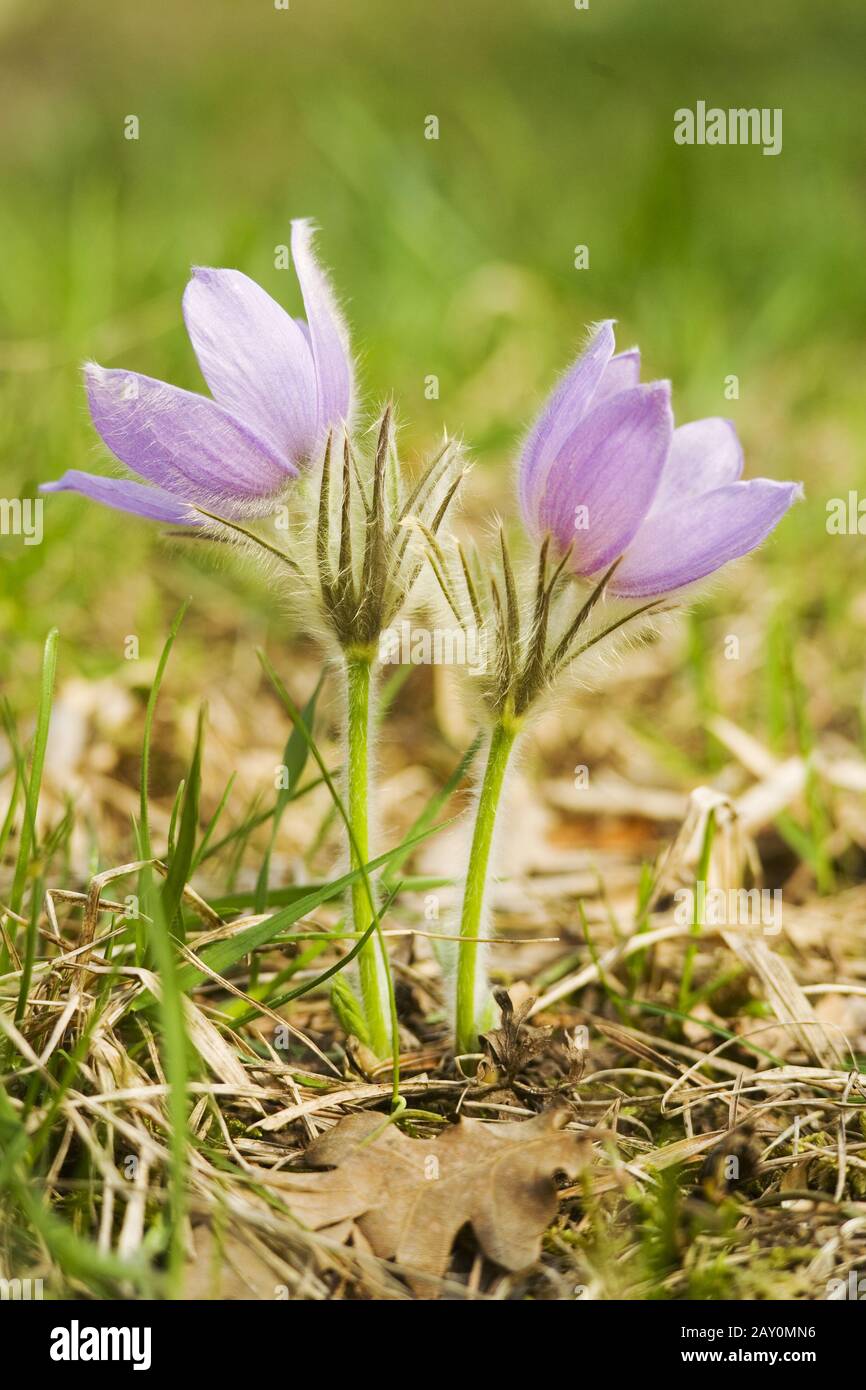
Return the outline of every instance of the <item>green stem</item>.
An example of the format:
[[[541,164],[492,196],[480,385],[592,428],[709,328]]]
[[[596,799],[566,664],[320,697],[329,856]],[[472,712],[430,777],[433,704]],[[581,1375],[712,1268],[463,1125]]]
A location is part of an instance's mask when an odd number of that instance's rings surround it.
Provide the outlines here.
[[[456,1011],[456,1046],[459,1055],[476,1051],[478,1046],[478,1020],[476,1016],[477,978],[480,932],[489,861],[498,806],[510,755],[520,727],[512,721],[503,719],[494,727],[478,803],[466,879],[461,919],[458,965]]]
[[[348,744],[347,770],[348,813],[354,842],[350,847],[351,869],[357,869],[369,861],[369,734],[372,655],[365,650],[347,653]],[[382,944],[375,934],[359,952],[358,961],[363,1008],[369,1035],[369,1044],[378,1057],[385,1057],[391,1054],[388,1020],[387,966],[382,959]],[[367,886],[360,877],[352,885],[351,894],[353,923],[356,932],[365,933],[374,919]]]

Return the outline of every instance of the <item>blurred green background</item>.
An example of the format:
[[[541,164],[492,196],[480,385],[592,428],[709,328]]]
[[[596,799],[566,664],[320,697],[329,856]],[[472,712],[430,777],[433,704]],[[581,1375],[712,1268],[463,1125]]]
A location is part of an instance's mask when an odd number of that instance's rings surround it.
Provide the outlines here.
[[[293,0],[284,12],[267,0],[183,0],[145,4],[0,0],[0,161],[4,194],[0,208],[0,432],[5,496],[25,495],[66,468],[110,468],[87,419],[78,364],[88,357],[203,389],[179,310],[191,263],[239,266],[296,312],[301,308],[293,273],[273,267],[293,216],[313,215],[322,227],[320,246],[346,304],[371,406],[393,389],[400,403],[407,453],[417,456],[446,426],[465,432],[476,456],[479,496],[509,512],[515,442],[594,318],[617,316],[621,344],[641,343],[648,373],[673,378],[678,419],[722,412],[737,419],[752,474],[805,479],[808,496],[749,570],[739,600],[749,605],[770,587],[798,634],[817,636],[828,669],[842,673],[841,703],[857,709],[866,608],[862,538],[826,536],[825,500],[866,482],[863,465],[866,187],[861,126],[866,9],[858,0],[731,0],[723,6],[667,0],[593,0],[584,12],[567,0],[436,0]],[[194,594],[188,639],[202,656],[201,685],[217,677],[207,651],[212,632],[272,636],[286,620],[251,574],[228,579],[159,539],[156,528],[67,495],[47,500],[42,546],[0,538],[0,679],[18,709],[32,701],[41,643],[50,624],[61,626],[63,669],[98,675],[121,665],[124,633],[140,633],[143,653],[158,648],[180,596]],[[757,148],[676,147],[672,113],[701,99],[711,105],[784,108],[784,151],[770,159]],[[589,246],[590,269],[574,269],[575,245]],[[740,400],[724,400],[727,375],[740,377]],[[140,139],[123,138],[128,114],[140,118]],[[439,117],[440,139],[424,139],[426,116]],[[439,399],[424,397],[429,375],[440,378]]]

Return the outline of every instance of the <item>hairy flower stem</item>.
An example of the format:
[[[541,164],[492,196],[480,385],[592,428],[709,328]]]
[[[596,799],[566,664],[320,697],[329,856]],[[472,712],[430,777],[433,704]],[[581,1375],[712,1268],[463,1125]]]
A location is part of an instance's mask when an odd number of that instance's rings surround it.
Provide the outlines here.
[[[360,649],[346,653],[348,730],[347,773],[348,811],[354,842],[350,847],[351,867],[356,869],[369,861],[369,736],[372,652]],[[359,953],[358,960],[363,1010],[371,1048],[380,1059],[391,1055],[387,977],[387,968],[381,957],[383,946],[375,933]],[[354,932],[364,933],[373,919],[367,884],[359,877],[352,885],[351,895]]]
[[[503,717],[494,726],[477,807],[463,900],[458,961],[456,1009],[456,1044],[458,1055],[477,1051],[478,1041],[480,992],[478,978],[479,940],[491,849],[498,808],[509,758],[519,731],[519,724],[509,717]]]

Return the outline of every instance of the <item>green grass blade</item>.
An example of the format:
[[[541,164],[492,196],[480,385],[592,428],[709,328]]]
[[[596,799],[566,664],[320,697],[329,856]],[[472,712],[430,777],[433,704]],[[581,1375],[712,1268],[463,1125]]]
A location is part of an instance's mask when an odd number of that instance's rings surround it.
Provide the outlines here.
[[[23,823],[12,893],[13,910],[18,911],[22,900],[32,852],[36,844],[35,823],[48,736],[56,670],[58,631],[55,627],[49,632],[44,649],[40,696],[31,763],[31,771],[26,793],[26,812]],[[15,1021],[20,1023],[26,1009],[37,945],[39,915],[41,910],[40,895],[37,891],[38,880],[34,882],[22,964],[22,972],[15,1013]]]
[[[286,770],[286,786],[279,788],[272,816],[270,837],[258,877],[254,898],[254,907],[256,912],[264,911],[268,901],[270,864],[282,816],[304,771],[309,755],[309,747],[298,727],[293,727],[284,751],[283,764]],[[316,706],[324,680],[323,672],[301,716],[304,727],[311,735]]]
[[[168,1223],[168,1278],[170,1297],[180,1297],[186,1256],[185,1231],[187,1198],[186,1187],[189,1141],[187,1088],[190,1072],[190,1058],[184,1015],[184,1001],[175,954],[162,896],[151,881],[146,902],[147,915],[150,919],[149,942],[153,961],[161,983],[160,1016],[160,1053],[169,1088],[167,1106],[170,1129],[169,1143],[170,1159]]]
[[[328,886],[326,882],[314,881],[269,889],[266,907],[270,908],[287,906],[314,891]],[[218,914],[225,917],[252,908],[254,889],[246,889],[208,898],[208,904]],[[444,887],[452,887],[455,881],[452,877],[426,875],[408,875],[400,878],[401,893],[430,893]],[[388,854],[397,855],[400,851],[395,849]],[[395,877],[389,872],[386,879],[391,880]],[[406,855],[411,852],[411,846],[406,851]]]
[[[204,858],[211,840],[224,811],[235,782],[237,773],[233,772],[230,776],[214,812],[206,827],[190,868],[190,874],[196,870]]]
[[[685,951],[678,999],[679,1011],[684,1015],[688,1014],[691,1004],[691,987],[695,960],[702,928],[704,924],[700,919],[697,890],[701,882],[706,888],[716,827],[715,813],[710,811],[706,822],[695,883],[694,907],[690,938]]]
[[[162,889],[162,905],[166,922],[183,937],[184,933],[182,919],[179,909],[183,890],[188,880],[195,853],[196,842],[198,834],[205,707],[203,706],[198,715],[195,743],[188,776],[186,782],[177,840],[173,847],[168,865],[168,871]]]
[[[409,837],[427,829],[434,821],[451,796],[464,779],[470,769],[483,741],[483,736],[479,733],[466,750],[444,785],[431,796],[426,805],[409,830]],[[383,876],[383,883],[386,887],[395,881],[398,874],[410,851],[407,849],[389,864],[388,870]]]
[[[58,629],[52,628],[45,641],[42,668],[40,695],[30,768],[30,775],[25,788],[25,814],[22,826],[10,904],[14,912],[20,912],[35,835],[36,811],[39,799],[49,727],[56,669]]]
[[[270,943],[297,921],[311,913],[325,902],[339,896],[357,879],[387,864],[392,856],[400,852],[408,842],[404,841],[395,848],[323,886],[262,922],[250,927],[230,938],[215,943],[201,952],[201,958],[211,970],[222,975],[248,953]],[[188,991],[204,981],[206,977],[192,965],[186,965],[179,970],[178,979],[181,990]],[[145,991],[130,1007],[133,1012],[154,1005],[153,995]],[[411,845],[418,844],[443,827],[437,826],[413,838]]]
[[[149,822],[149,793],[150,749],[154,716],[160,689],[168,660],[176,637],[192,599],[187,599],[181,606],[174,619],[160,657],[152,686],[149,695],[146,709],[142,745],[140,780],[140,812],[139,833],[142,858],[147,859],[152,858]]]

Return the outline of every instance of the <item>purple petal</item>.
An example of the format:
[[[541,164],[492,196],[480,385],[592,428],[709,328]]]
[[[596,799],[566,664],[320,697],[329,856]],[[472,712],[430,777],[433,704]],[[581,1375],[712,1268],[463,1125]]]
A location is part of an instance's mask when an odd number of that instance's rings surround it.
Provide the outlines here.
[[[611,591],[621,596],[640,597],[665,593],[704,578],[725,564],[750,552],[765,539],[794,501],[803,496],[801,485],[757,479],[746,482],[734,482],[688,500],[681,508],[672,507],[648,519],[639,532],[610,584]]]
[[[710,417],[681,426],[674,431],[671,447],[652,510],[652,516],[677,505],[683,500],[737,481],[741,476],[743,465],[742,449],[733,422],[722,418]]]
[[[577,425],[591,407],[594,395],[611,360],[615,344],[612,319],[599,326],[587,347],[555,389],[532,428],[522,449],[518,482],[520,502],[526,524],[532,528],[537,518],[537,510],[547,469]]]
[[[317,425],[319,433],[350,418],[353,401],[353,373],[348,333],[328,279],[317,261],[312,248],[312,224],[307,220],[296,220],[292,222],[291,245],[293,261],[301,288],[309,331],[318,389]]]
[[[211,400],[139,374],[87,365],[85,373],[91,415],[100,436],[115,456],[148,481],[182,499],[200,503],[212,510],[228,509],[276,494],[296,471],[265,442],[236,417]]]
[[[133,481],[94,475],[78,470],[68,470],[60,479],[40,485],[40,492],[75,492],[115,509],[133,513],[153,520],[175,525],[192,526],[201,524],[189,507],[161,489],[140,484]]]
[[[670,445],[673,426],[668,382],[657,382],[619,392],[593,409],[573,432],[548,471],[538,510],[539,531],[550,531],[563,549],[573,544],[571,566],[578,574],[591,574],[616,559],[634,537],[652,504]]]
[[[629,389],[640,383],[640,349],[634,348],[612,356],[604,371],[593,398],[593,405],[622,390]]]
[[[253,280],[237,270],[196,268],[183,296],[183,310],[187,329],[205,379],[216,401],[266,439],[280,456],[296,464],[310,456],[317,439],[317,396],[315,371],[309,342],[295,320]]]

